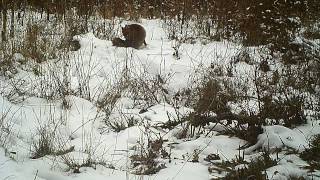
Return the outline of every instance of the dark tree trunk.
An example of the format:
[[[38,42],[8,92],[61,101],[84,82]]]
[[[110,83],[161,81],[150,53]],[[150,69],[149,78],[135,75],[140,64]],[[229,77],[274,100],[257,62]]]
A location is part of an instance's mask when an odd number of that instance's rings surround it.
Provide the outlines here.
[[[1,4],[2,18],[2,30],[1,32],[2,42],[6,42],[7,40],[6,36],[7,32],[7,8],[5,4],[4,5],[3,0]]]
[[[11,17],[10,32],[10,38],[14,38],[14,29],[15,25],[14,27],[15,21],[14,13],[15,11],[15,7],[13,3],[11,11]]]

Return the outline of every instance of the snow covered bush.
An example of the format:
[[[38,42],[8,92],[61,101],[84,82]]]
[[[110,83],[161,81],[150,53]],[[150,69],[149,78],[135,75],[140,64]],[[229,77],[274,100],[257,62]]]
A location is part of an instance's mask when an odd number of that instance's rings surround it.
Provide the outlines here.
[[[320,135],[317,135],[313,136],[310,142],[310,147],[305,149],[300,155],[300,157],[304,160],[308,161],[310,163],[310,167],[308,167],[310,170],[315,169],[320,169]]]
[[[273,159],[270,156],[269,152],[265,151],[261,156],[251,160],[250,162],[241,163],[234,167],[234,169],[226,175],[223,179],[234,180],[242,179],[253,180],[264,180],[268,179],[267,175],[264,171],[268,168],[276,165],[277,161]]]
[[[13,121],[12,123],[12,117],[13,119],[14,115],[11,109],[4,109],[3,107],[1,112],[0,119],[0,146],[6,149],[10,147],[11,142],[9,141],[13,141],[12,129],[14,125]],[[2,103],[4,103],[2,97],[1,99]]]
[[[166,168],[165,163],[161,162],[160,158],[158,157],[168,158],[169,154],[166,152],[165,148],[162,147],[164,142],[162,138],[161,137],[153,140],[152,141],[151,137],[148,137],[148,143],[146,147],[143,143],[144,142],[138,142],[141,143],[137,145],[135,151],[137,152],[131,156],[130,157],[132,164],[134,173],[140,175],[146,175],[155,174],[161,170],[162,169]]]

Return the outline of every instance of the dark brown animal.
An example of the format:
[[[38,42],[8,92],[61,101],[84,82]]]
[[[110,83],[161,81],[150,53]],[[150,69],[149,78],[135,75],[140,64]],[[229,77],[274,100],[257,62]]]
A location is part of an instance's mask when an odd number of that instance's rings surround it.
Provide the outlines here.
[[[119,38],[115,38],[112,42],[114,46],[121,47],[132,47],[138,49],[144,44],[147,45],[145,41],[146,33],[145,29],[140,25],[136,24],[132,24],[130,25],[126,25],[126,26],[122,28],[122,33],[125,38],[125,40],[123,40]]]
[[[122,47],[129,47],[127,45],[128,43],[126,41],[119,38],[115,38],[112,40],[112,44],[113,46]]]

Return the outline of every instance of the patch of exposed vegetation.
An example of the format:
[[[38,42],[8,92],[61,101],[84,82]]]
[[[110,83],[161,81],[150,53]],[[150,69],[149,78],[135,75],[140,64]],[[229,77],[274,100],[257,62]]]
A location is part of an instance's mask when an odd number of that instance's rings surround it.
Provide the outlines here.
[[[320,135],[315,135],[310,142],[310,148],[305,149],[300,155],[301,158],[306,161],[309,162],[310,166],[309,168],[312,170],[316,170],[314,169],[320,170]]]

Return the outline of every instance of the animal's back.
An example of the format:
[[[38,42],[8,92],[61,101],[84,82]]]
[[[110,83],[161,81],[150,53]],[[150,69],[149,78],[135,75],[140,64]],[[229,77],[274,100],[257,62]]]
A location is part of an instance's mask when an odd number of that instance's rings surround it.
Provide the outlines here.
[[[144,43],[145,43],[146,32],[144,28],[141,25],[137,24],[129,24],[131,25],[126,25],[123,29],[122,27],[122,32],[127,42],[128,41],[134,48],[138,48]]]

